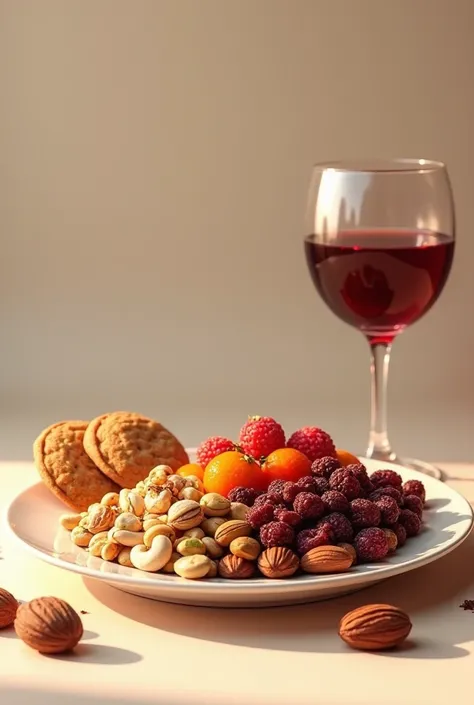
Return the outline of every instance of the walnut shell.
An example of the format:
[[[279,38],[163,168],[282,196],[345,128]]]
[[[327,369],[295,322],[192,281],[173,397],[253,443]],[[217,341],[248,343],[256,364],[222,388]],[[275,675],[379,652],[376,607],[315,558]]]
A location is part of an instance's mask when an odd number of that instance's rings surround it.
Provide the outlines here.
[[[254,562],[241,558],[232,554],[228,554],[219,561],[218,568],[219,576],[226,579],[247,579],[253,577],[255,570],[255,566]]]
[[[409,616],[399,608],[386,604],[373,604],[357,608],[348,613],[341,619],[339,627],[339,636],[352,648],[364,650],[382,650],[392,648],[402,643],[410,633],[412,626]]]
[[[263,552],[258,559],[258,565],[259,569],[264,576],[271,579],[286,578],[291,576],[299,569],[299,560],[296,554],[288,548],[280,547],[271,547]]]
[[[11,593],[4,589],[0,588],[0,629],[5,628],[13,624],[19,605],[16,599]]]
[[[302,556],[300,563],[302,570],[308,573],[316,574],[344,572],[350,568],[353,562],[353,557],[346,549],[339,546],[323,545],[312,549]]]
[[[14,625],[17,635],[30,647],[41,653],[50,654],[61,653],[73,649],[83,636],[83,627],[81,619],[74,609],[64,600],[53,597],[41,597],[21,605],[18,609]]]

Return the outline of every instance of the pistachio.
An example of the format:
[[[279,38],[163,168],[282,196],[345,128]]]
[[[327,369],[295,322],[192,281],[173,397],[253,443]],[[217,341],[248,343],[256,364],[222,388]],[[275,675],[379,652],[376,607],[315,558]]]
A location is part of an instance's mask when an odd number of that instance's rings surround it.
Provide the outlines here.
[[[229,546],[234,539],[244,536],[249,536],[252,530],[250,526],[247,522],[239,520],[230,520],[218,527],[213,538],[222,546]]]
[[[147,491],[144,501],[147,512],[160,515],[168,511],[171,505],[172,494],[169,489],[158,488],[154,486],[150,486]]]
[[[120,553],[121,548],[118,544],[108,541],[102,546],[100,557],[105,561],[114,561]]]
[[[71,531],[78,526],[82,518],[80,514],[63,514],[60,518],[60,523],[62,527],[69,531]]]
[[[167,564],[163,566],[162,570],[167,573],[174,573],[174,564],[175,564],[177,560],[181,558],[180,554],[176,552],[173,552],[170,559]]]
[[[165,484],[165,488],[171,492],[173,496],[178,497],[179,493],[185,488],[186,482],[185,478],[179,475],[174,474],[169,476],[168,476],[167,480]]]
[[[209,557],[213,559],[222,557],[224,553],[224,549],[216,542],[214,538],[206,536],[201,539],[206,549],[206,552]]]
[[[242,503],[238,502],[232,502],[230,509],[230,517],[233,519],[242,520],[246,520],[246,518],[250,508],[246,505]]]
[[[205,535],[204,531],[199,527],[194,527],[194,528],[187,530],[184,532],[184,536],[202,539]]]
[[[199,502],[203,496],[203,493],[193,487],[184,487],[180,492],[177,499],[189,499],[194,501]]]
[[[149,484],[154,485],[161,486],[165,484],[168,478],[168,476],[173,474],[174,472],[170,466],[161,464],[155,467],[151,470],[146,481]]]
[[[227,498],[217,493],[207,493],[201,497],[200,503],[203,509],[205,515],[210,517],[215,516],[225,516],[230,510],[231,503]]]
[[[96,557],[100,557],[103,546],[108,542],[109,542],[108,533],[107,531],[103,531],[92,536],[88,546],[88,550],[91,555]]]
[[[71,539],[74,544],[81,547],[87,547],[93,535],[93,534],[89,532],[85,527],[77,526],[72,530],[71,535]]]
[[[200,526],[207,536],[214,537],[218,527],[227,522],[225,519],[218,517],[212,517],[207,519],[202,522]]]
[[[130,512],[124,512],[118,516],[115,520],[114,526],[118,529],[123,529],[129,531],[141,531],[142,527],[142,521],[136,516]]]
[[[168,515],[168,522],[174,529],[181,530],[187,530],[199,526],[203,518],[203,511],[200,505],[192,500],[179,500],[169,508]]]
[[[119,547],[120,551],[117,557],[117,560],[119,564],[125,567],[130,567],[130,568],[134,567],[130,559],[131,547]]]
[[[108,530],[113,526],[116,515],[112,508],[108,506],[98,504],[93,510],[89,512],[87,529],[94,534]]]
[[[115,492],[110,492],[105,495],[104,496],[101,501],[101,504],[107,506],[118,506],[119,502],[119,494]]]
[[[206,577],[211,567],[211,561],[207,556],[201,555],[192,555],[190,556],[184,556],[178,559],[174,564],[174,570],[180,577],[188,579],[198,579]]]
[[[119,497],[119,506],[123,512],[130,512],[139,517],[143,515],[145,511],[145,505],[144,498],[137,492],[133,490],[121,489]]]
[[[204,487],[203,483],[197,476],[193,475],[190,475],[185,478],[186,482],[186,487],[192,487],[204,494]]]
[[[189,537],[183,537],[177,544],[175,549],[180,555],[185,556],[195,555],[197,554],[204,555],[206,552],[206,547],[201,539]]]
[[[231,553],[236,556],[249,560],[256,560],[261,551],[260,543],[254,538],[247,536],[241,536],[231,541],[229,548]]]

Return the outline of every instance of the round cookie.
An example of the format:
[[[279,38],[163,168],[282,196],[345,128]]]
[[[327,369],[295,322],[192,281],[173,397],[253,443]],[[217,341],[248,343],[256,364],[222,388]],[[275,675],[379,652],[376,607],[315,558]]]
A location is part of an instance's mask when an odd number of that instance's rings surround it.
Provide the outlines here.
[[[86,430],[84,437],[84,448],[91,459],[105,475],[124,488],[134,488],[138,482],[145,479],[152,468],[160,464],[167,464],[175,470],[190,461],[184,448],[177,438],[158,422],[138,414],[127,412],[115,412],[102,415],[91,421]]]
[[[46,485],[58,498],[75,511],[86,511],[90,504],[100,501],[106,493],[120,490],[116,484],[101,472],[89,457],[84,450],[83,443],[84,434],[88,425],[88,421],[62,421],[54,424],[45,429],[37,438],[33,446],[34,461],[41,478]]]

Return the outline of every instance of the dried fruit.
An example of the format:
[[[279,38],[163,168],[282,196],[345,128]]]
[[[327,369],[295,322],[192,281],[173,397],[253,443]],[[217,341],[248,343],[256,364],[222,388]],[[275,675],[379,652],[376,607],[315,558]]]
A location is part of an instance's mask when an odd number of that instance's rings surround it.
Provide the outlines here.
[[[389,548],[387,538],[383,530],[375,527],[363,529],[356,535],[354,541],[354,546],[359,559],[364,562],[368,562],[382,559],[387,555]]]
[[[252,578],[255,572],[255,563],[232,554],[228,554],[219,561],[218,568],[218,573],[220,577],[228,579],[247,579]]]
[[[254,503],[260,493],[252,488],[239,486],[234,488],[230,491],[228,495],[228,499],[233,503],[241,503],[249,507],[253,506]]]
[[[392,470],[387,469],[385,470],[377,470],[371,474],[370,479],[375,488],[378,488],[384,486],[391,486],[397,489],[401,490],[402,486],[402,479],[400,475],[396,472]]]
[[[283,486],[282,495],[283,499],[287,504],[292,505],[296,497],[301,491],[297,483],[291,481],[287,481]]]
[[[203,469],[217,456],[228,451],[232,451],[234,448],[234,443],[229,439],[219,436],[215,436],[207,439],[198,446],[196,453],[196,457],[199,464]]]
[[[391,526],[391,530],[396,534],[397,538],[397,548],[401,548],[405,545],[407,538],[407,534],[405,529],[403,525],[397,523]]]
[[[299,560],[295,553],[289,549],[284,547],[272,547],[267,549],[259,556],[258,563],[259,570],[265,577],[273,579],[278,579],[291,577],[299,568]]]
[[[267,502],[260,504],[256,504],[248,511],[246,519],[252,528],[257,529],[273,520],[274,516],[274,505]]]
[[[336,449],[332,439],[328,433],[317,427],[312,427],[306,426],[294,432],[287,441],[287,446],[298,450],[305,455],[312,462],[326,456],[336,456]]]
[[[331,476],[334,471],[341,468],[341,464],[337,458],[330,456],[325,456],[313,461],[311,468],[311,472],[314,476],[318,477],[322,477],[328,480]]]
[[[325,510],[328,512],[348,513],[350,509],[350,504],[348,499],[342,493],[335,490],[331,490],[324,492],[321,498],[325,507]]]
[[[294,511],[298,513],[304,520],[317,519],[321,517],[324,513],[325,509],[323,501],[318,495],[307,492],[300,492],[295,498],[293,504]]]
[[[375,490],[369,495],[369,499],[374,502],[378,499],[384,496],[388,496],[394,499],[397,503],[399,507],[403,507],[404,500],[403,496],[400,490],[394,487],[390,486],[382,487]]]
[[[321,496],[326,492],[330,490],[329,483],[328,479],[322,476],[314,476],[314,478],[317,494]]]
[[[394,498],[387,495],[382,495],[375,501],[375,505],[378,507],[381,515],[381,523],[385,525],[392,525],[397,522],[400,514],[400,508]]]
[[[61,599],[54,597],[41,597],[19,606],[14,624],[16,633],[26,644],[40,653],[53,654],[65,652],[74,648],[83,636],[83,626],[79,615],[68,603]]]
[[[402,509],[399,518],[399,522],[405,529],[407,537],[408,538],[415,536],[420,532],[421,528],[421,521],[418,515],[408,509]]]
[[[409,616],[400,609],[391,605],[379,604],[374,604],[357,608],[348,613],[341,619],[339,627],[339,636],[352,648],[364,650],[382,650],[392,648],[402,643],[410,633],[412,626]]]
[[[19,605],[16,599],[11,593],[4,589],[0,588],[0,630],[9,626],[14,622]]]
[[[315,528],[309,529],[305,529],[299,532],[296,539],[296,544],[299,555],[303,555],[315,547],[333,544],[335,540],[334,532],[330,524],[326,523]]]
[[[285,523],[278,521],[274,521],[263,526],[260,531],[260,542],[267,548],[278,546],[288,546],[293,543],[295,535],[293,528]]]
[[[346,466],[359,463],[359,461],[357,457],[351,453],[345,450],[341,449],[336,449],[336,457],[340,462],[342,466]]]
[[[349,569],[352,565],[353,559],[350,553],[345,549],[338,546],[319,546],[304,554],[301,560],[300,564],[303,571],[314,574],[335,573],[343,572]]]
[[[258,491],[266,489],[269,479],[262,471],[259,464],[251,457],[236,450],[233,450],[222,453],[209,462],[205,469],[204,476],[204,485],[206,492],[215,492],[226,497],[234,487],[249,487]]]
[[[380,525],[381,515],[380,510],[376,504],[367,499],[360,498],[352,501],[351,504],[351,518],[353,526],[359,528],[363,528]]]
[[[329,525],[331,528],[334,534],[336,542],[345,542],[349,543],[353,540],[354,531],[351,523],[345,515],[338,513],[332,513],[322,518],[317,526]]]
[[[368,495],[374,490],[374,486],[372,482],[367,473],[367,471],[364,465],[358,462],[359,463],[350,464],[346,466],[345,465],[346,469],[350,470],[359,482],[360,485],[365,494]]]
[[[352,472],[346,468],[342,468],[334,471],[329,480],[330,487],[332,490],[336,490],[342,493],[350,501],[359,497],[361,493],[361,487],[359,482]]]
[[[390,529],[384,528],[383,530],[388,542],[388,551],[389,553],[393,553],[397,548],[398,544],[398,539],[396,533]]]
[[[240,430],[239,439],[239,445],[243,450],[246,453],[257,459],[265,458],[273,452],[277,450],[285,447],[285,434],[281,425],[271,417],[251,416]]]
[[[299,525],[302,521],[301,515],[294,511],[284,508],[275,509],[274,515],[276,520],[287,524],[290,526],[295,527]]]
[[[311,475],[307,475],[299,479],[296,483],[297,487],[299,488],[300,492],[308,492],[314,494],[318,494],[317,489],[317,485],[315,477]]]
[[[410,510],[415,513],[421,520],[423,512],[423,501],[419,496],[415,495],[406,495],[404,499],[404,509]]]
[[[407,480],[402,486],[402,491],[405,496],[412,495],[417,495],[425,504],[426,496],[426,492],[424,486],[422,482],[418,480]]]

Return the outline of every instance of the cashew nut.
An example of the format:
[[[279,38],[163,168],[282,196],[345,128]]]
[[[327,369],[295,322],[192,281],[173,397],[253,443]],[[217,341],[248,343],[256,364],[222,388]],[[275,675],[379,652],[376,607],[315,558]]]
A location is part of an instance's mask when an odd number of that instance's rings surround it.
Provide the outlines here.
[[[148,518],[143,521],[143,528],[145,532],[155,525],[161,525],[165,522],[163,522],[159,519],[157,515],[154,515],[154,518]]]
[[[139,517],[144,514],[145,508],[144,500],[139,493],[133,490],[121,489],[119,497],[119,505],[123,512],[130,512]]]
[[[164,489],[157,492],[157,491],[152,488],[148,490],[144,500],[144,504],[147,511],[154,514],[160,515],[168,511],[168,510],[171,505],[172,494],[169,489]]]
[[[117,557],[120,552],[121,547],[115,543],[108,541],[103,545],[100,556],[105,561],[114,561]]]
[[[125,567],[133,567],[133,564],[132,564],[130,559],[131,547],[123,547],[120,551],[118,555],[117,560],[119,564]]]
[[[107,530],[94,535],[91,539],[88,546],[88,550],[90,554],[96,557],[100,557],[103,546],[109,541],[108,534]]]
[[[119,503],[119,494],[115,492],[110,492],[105,495],[104,496],[101,501],[101,504],[107,506],[117,506]]]
[[[153,526],[146,531],[143,538],[143,542],[146,547],[150,548],[155,537],[155,536],[162,535],[167,536],[171,542],[175,542],[176,536],[174,529],[166,524],[159,522],[157,525]]]
[[[120,545],[133,547],[137,545],[143,544],[144,533],[118,529],[114,527],[108,532],[109,540]]]
[[[60,523],[62,527],[69,531],[71,531],[78,526],[82,518],[80,514],[63,514],[60,518]]]
[[[116,518],[114,526],[118,529],[136,532],[141,531],[142,527],[142,523],[140,519],[136,516],[130,512],[124,512]]]
[[[153,539],[150,549],[143,545],[137,545],[132,548],[130,555],[130,559],[134,567],[140,570],[151,572],[155,572],[163,568],[170,560],[172,553],[172,544],[169,538],[163,535],[158,535]]]

